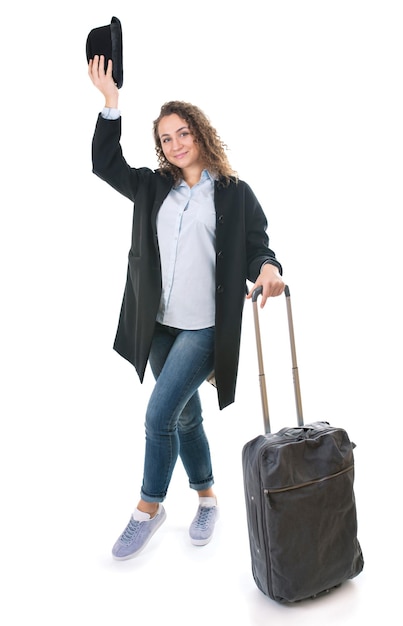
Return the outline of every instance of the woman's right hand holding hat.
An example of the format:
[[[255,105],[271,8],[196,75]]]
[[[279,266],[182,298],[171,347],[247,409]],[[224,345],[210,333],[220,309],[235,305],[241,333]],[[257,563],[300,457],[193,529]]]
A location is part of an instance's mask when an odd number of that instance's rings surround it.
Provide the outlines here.
[[[112,60],[109,58],[106,73],[104,69],[104,62],[105,60],[103,55],[95,55],[94,58],[89,60],[88,71],[91,80],[95,86],[105,97],[105,107],[112,108],[118,108],[119,90],[112,77]]]

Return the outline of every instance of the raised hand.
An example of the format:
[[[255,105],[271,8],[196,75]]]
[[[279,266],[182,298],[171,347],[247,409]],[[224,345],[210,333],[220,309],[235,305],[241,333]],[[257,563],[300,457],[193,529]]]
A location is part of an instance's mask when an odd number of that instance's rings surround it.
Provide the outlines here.
[[[103,55],[99,56],[95,55],[93,59],[90,59],[88,66],[88,73],[93,84],[105,97],[105,107],[118,108],[119,91],[112,77],[112,59],[108,60],[107,68],[105,72],[105,59]]]

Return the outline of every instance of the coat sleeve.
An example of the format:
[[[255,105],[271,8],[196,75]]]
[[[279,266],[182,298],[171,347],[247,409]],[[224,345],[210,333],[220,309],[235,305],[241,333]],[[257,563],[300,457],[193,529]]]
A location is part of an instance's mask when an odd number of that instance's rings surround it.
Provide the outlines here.
[[[136,169],[129,166],[124,158],[120,142],[121,132],[121,118],[114,120],[106,120],[99,114],[92,142],[92,169],[93,173],[106,182],[120,193],[129,199],[134,202],[139,186],[143,178],[153,173],[151,169],[147,168],[142,168]]]
[[[254,193],[249,186],[245,182],[245,225],[247,265],[248,278],[251,282],[255,282],[264,263],[268,262],[276,266],[282,275],[282,267],[280,263],[277,259],[275,253],[269,246],[269,237],[267,231],[268,224],[266,216]]]

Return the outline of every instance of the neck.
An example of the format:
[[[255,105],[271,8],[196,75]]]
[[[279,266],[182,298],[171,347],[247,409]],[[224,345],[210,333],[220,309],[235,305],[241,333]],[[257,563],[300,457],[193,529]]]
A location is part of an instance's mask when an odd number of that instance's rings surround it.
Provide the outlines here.
[[[191,168],[188,168],[182,169],[182,172],[183,178],[187,184],[191,187],[198,183],[200,180],[201,174],[204,168],[202,167],[195,167]]]

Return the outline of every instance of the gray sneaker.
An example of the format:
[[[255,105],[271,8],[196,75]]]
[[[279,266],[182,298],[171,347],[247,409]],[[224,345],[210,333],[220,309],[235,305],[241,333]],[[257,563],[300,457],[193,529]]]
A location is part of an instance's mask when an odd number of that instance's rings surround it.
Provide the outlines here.
[[[112,554],[115,559],[120,560],[125,560],[136,556],[147,544],[153,535],[166,519],[166,513],[164,507],[160,504],[158,513],[151,519],[143,521],[138,521],[131,518],[128,524],[123,532],[112,548]]]
[[[193,545],[202,546],[207,544],[211,540],[216,522],[218,519],[219,515],[217,506],[206,506],[200,503],[195,517],[189,529],[190,538]]]

